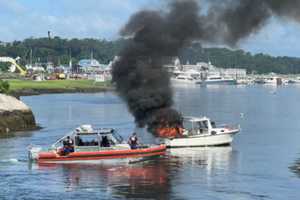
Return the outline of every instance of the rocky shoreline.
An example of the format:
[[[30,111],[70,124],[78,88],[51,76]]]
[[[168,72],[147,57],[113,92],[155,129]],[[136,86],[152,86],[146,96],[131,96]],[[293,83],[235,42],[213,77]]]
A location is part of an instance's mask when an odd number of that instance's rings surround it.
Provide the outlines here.
[[[21,131],[34,130],[38,128],[36,124],[34,116],[32,112],[33,111],[15,111],[9,112],[11,111],[7,111],[3,112],[0,112],[0,134],[18,131]]]
[[[0,134],[3,134],[11,132],[33,130],[39,128],[36,124],[35,118],[30,108],[25,104],[21,101],[11,96],[0,94]]]

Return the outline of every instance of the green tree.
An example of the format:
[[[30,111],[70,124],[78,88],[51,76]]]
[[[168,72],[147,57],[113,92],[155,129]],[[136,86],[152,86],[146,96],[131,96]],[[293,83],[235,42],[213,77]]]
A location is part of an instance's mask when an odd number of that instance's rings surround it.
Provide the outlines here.
[[[1,72],[6,72],[9,68],[10,64],[8,63],[6,63],[0,62],[0,72],[3,71]]]
[[[9,81],[0,80],[0,93],[2,93],[7,94],[9,91],[10,86],[8,82]]]

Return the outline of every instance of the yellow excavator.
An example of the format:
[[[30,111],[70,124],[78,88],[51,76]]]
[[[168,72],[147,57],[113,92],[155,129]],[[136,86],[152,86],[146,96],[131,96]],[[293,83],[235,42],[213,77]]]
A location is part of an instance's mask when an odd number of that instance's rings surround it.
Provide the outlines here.
[[[27,73],[26,69],[23,68],[16,62],[18,58],[15,59],[10,57],[0,57],[0,62],[11,63],[10,70],[12,72],[16,72],[16,68],[19,71],[20,75],[25,76]]]

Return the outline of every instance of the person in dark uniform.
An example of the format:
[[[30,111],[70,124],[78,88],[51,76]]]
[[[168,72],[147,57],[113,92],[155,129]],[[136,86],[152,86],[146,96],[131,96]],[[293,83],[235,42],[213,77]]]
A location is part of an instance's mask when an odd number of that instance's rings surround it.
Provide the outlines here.
[[[131,149],[137,149],[138,147],[138,138],[136,133],[135,132],[132,134],[133,135],[129,137],[128,144],[130,145]]]
[[[68,137],[63,141],[63,149],[64,155],[66,155],[72,152],[74,152],[74,143],[72,139],[71,140],[70,136],[66,136]]]
[[[110,147],[110,143],[107,136],[102,136],[101,147]]]

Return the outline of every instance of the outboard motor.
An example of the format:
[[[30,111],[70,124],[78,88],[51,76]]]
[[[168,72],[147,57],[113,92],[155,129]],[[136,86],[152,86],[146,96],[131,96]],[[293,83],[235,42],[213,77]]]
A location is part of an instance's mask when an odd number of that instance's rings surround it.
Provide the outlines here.
[[[34,161],[38,159],[38,155],[39,153],[42,149],[41,147],[37,147],[36,145],[36,147],[32,146],[29,146],[28,149],[28,157],[30,161]]]

